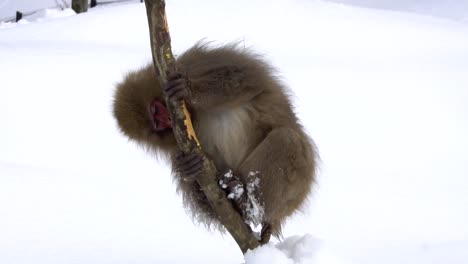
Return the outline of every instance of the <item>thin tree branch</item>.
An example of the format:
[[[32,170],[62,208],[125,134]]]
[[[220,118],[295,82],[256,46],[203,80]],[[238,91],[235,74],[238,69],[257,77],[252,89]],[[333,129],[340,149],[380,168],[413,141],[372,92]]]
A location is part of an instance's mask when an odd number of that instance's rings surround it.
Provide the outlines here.
[[[244,254],[249,249],[253,249],[261,245],[244,222],[240,214],[236,211],[224,192],[217,183],[217,177],[218,172],[213,162],[207,158],[196,140],[196,136],[191,126],[190,118],[185,106],[185,102],[175,102],[169,101],[166,96],[166,101],[171,117],[173,124],[173,131],[179,147],[184,153],[197,152],[203,155],[204,165],[202,172],[195,178],[205,194],[219,220],[233,237]],[[146,0],[145,2],[150,32],[151,47],[153,58],[153,62],[156,70],[158,81],[163,88],[166,81],[166,73],[169,71],[174,71],[176,66],[170,43],[171,41],[165,13],[165,0]]]

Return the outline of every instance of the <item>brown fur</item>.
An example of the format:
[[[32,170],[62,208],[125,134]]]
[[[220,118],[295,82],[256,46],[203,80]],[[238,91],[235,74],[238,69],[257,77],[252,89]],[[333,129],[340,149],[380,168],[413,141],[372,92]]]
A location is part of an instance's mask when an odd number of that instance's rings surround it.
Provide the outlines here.
[[[204,44],[197,44],[177,58],[177,68],[188,77],[191,83],[191,95],[190,106],[196,131],[200,139],[202,147],[209,157],[213,159],[220,172],[224,172],[230,169],[240,174],[240,178],[245,182],[250,171],[259,171],[260,182],[259,197],[264,204],[265,212],[264,222],[271,223],[273,235],[279,235],[285,219],[298,209],[304,202],[311,189],[315,176],[315,149],[310,138],[306,135],[293,112],[287,89],[277,79],[272,68],[260,57],[246,50],[233,45],[211,48]],[[154,97],[162,98],[161,88],[156,80],[153,66],[150,65],[140,70],[129,74],[117,88],[114,104],[114,114],[122,132],[130,138],[156,152],[166,154],[173,159],[177,148],[171,130],[159,135],[151,134],[150,122],[146,107]],[[197,183],[184,181],[178,176],[180,170],[172,163],[176,181],[185,204],[197,220],[208,225],[220,226]]]

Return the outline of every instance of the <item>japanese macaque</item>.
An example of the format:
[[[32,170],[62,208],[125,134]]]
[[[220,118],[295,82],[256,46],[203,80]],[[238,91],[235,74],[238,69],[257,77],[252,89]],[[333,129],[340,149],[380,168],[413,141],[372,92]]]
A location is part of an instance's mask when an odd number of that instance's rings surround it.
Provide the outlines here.
[[[226,193],[247,223],[256,225],[262,224],[263,232],[279,236],[285,219],[299,209],[307,199],[315,178],[316,154],[314,145],[303,129],[293,111],[289,97],[289,90],[277,79],[273,68],[259,56],[234,45],[211,47],[205,44],[197,44],[178,57],[176,62],[177,71],[168,73],[168,80],[164,88],[159,85],[153,65],[149,65],[128,75],[117,87],[114,103],[114,115],[122,132],[131,139],[139,143],[152,152],[168,158],[172,165],[174,177],[186,207],[196,220],[209,226],[220,227],[218,220],[200,187],[194,178],[202,169],[202,157],[195,154],[184,154],[179,151],[173,134],[171,122],[165,104],[164,95],[170,100],[185,100],[191,113],[195,131],[205,154],[213,160],[220,173],[219,180]]]

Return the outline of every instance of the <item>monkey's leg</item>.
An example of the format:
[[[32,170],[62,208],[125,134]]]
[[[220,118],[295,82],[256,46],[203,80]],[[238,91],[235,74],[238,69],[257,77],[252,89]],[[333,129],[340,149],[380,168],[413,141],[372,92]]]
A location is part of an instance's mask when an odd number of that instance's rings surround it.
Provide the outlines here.
[[[258,198],[264,205],[264,222],[270,223],[272,232],[276,236],[280,235],[281,229],[281,224],[287,216],[291,215],[303,202],[310,191],[313,178],[314,159],[310,142],[306,136],[297,132],[292,129],[283,127],[273,129],[257,147],[253,151],[241,165],[240,170],[244,178],[250,173],[258,171],[257,177],[260,179]]]

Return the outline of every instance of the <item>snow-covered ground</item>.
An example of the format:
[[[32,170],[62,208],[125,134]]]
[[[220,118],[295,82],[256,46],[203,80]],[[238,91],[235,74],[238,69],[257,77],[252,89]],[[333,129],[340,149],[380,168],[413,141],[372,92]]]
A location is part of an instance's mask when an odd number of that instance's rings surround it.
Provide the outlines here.
[[[248,264],[267,262],[265,256],[278,256],[278,263],[332,264],[332,258],[322,258],[323,252],[347,263],[448,263],[459,264],[468,262],[468,56],[468,25],[453,20],[408,13],[351,7],[323,1],[294,0],[289,2],[277,0],[205,1],[175,0],[166,2],[174,52],[179,53],[203,37],[221,43],[240,40],[245,45],[263,53],[280,69],[284,80],[295,92],[298,115],[319,147],[322,160],[319,183],[307,208],[286,225],[284,242],[245,257]],[[28,22],[0,25],[0,263],[243,263],[242,256],[229,236],[210,232],[193,224],[185,213],[169,176],[168,167],[152,159],[118,133],[110,111],[114,85],[126,72],[151,60],[144,5],[135,1],[93,8],[88,13],[77,15],[48,11]]]
[[[398,11],[408,12],[450,19],[462,22],[468,22],[468,0],[324,0],[348,5],[352,5],[364,7]]]

